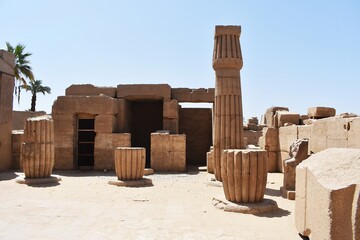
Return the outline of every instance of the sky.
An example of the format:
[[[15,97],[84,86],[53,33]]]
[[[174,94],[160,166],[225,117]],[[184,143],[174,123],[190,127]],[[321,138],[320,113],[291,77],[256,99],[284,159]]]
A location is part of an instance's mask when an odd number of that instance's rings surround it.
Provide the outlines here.
[[[245,119],[255,116],[259,118],[270,106],[287,106],[291,111],[306,115],[308,107],[318,106],[335,107],[338,114],[348,112],[360,114],[360,0],[319,0],[289,1],[281,0],[272,1],[264,0],[255,1],[229,0],[218,1],[212,0],[151,0],[100,0],[55,1],[49,0],[0,0],[0,49],[6,49],[5,41],[14,45],[21,43],[26,45],[26,51],[33,53],[30,59],[35,77],[43,81],[43,85],[51,87],[52,91],[50,95],[38,95],[37,110],[51,111],[52,104],[57,97],[65,95],[65,89],[72,84],[92,84],[98,86],[111,86],[115,87],[119,84],[134,84],[167,83],[172,87],[211,88],[215,87],[215,74],[212,68],[212,55],[214,39],[214,30],[216,25],[241,25],[242,30],[240,40],[244,64],[241,73],[243,112]],[[26,110],[30,108],[31,93],[22,91],[20,105],[14,100],[14,110]]]

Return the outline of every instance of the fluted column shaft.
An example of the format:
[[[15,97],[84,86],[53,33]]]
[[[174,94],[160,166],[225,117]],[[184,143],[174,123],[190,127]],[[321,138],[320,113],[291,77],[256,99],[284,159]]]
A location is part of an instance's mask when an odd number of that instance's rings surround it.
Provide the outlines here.
[[[143,178],[144,173],[145,163],[146,149],[138,147],[117,147],[115,150],[115,171],[117,176],[119,180],[138,180]]]
[[[240,70],[243,64],[239,39],[241,30],[240,26],[216,26],[214,43],[213,62],[213,67],[216,73],[214,118],[214,166],[215,178],[221,182],[221,152],[225,149],[240,149],[244,148],[243,133],[243,118],[241,89],[240,76]]]

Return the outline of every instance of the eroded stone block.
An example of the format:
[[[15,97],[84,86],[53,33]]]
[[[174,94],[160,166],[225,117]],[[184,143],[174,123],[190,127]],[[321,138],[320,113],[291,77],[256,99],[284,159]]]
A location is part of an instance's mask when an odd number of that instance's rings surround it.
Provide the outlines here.
[[[164,101],[163,106],[163,116],[164,118],[173,119],[178,119],[179,117],[179,108],[178,101],[175,99],[173,99],[169,101]]]
[[[116,98],[116,88],[114,87],[98,87],[91,84],[74,84],[67,88],[66,87],[65,94],[66,96],[73,95],[92,96],[105,95],[114,98]]]
[[[315,119],[331,117],[335,116],[336,112],[337,111],[333,108],[327,107],[311,107],[309,108],[308,109],[308,116],[311,118],[317,118]]]
[[[276,121],[275,120],[275,125],[276,127],[280,127],[291,124],[298,125],[299,125],[300,121],[300,114],[286,111],[277,111],[275,115]]]
[[[171,96],[171,87],[167,84],[129,84],[123,85],[121,84],[117,86],[117,98],[134,99],[154,99],[159,100],[163,99],[164,101],[169,100],[170,100]]]
[[[215,89],[213,88],[206,89],[202,88],[197,89],[181,88],[172,88],[171,91],[171,98],[174,99],[178,100],[178,102],[206,102],[210,103],[214,102],[214,99]]]
[[[335,240],[339,239],[346,240],[359,239],[360,229],[359,230],[360,222],[360,196],[359,192],[360,186],[360,166],[359,162],[360,156],[360,149],[353,149],[331,148],[311,156],[305,161],[298,165],[296,169],[296,189],[295,222],[298,231],[303,235],[308,236],[312,239],[322,239]]]
[[[97,115],[95,118],[95,132],[98,133],[111,133],[115,131],[116,129],[116,122],[117,120],[115,116],[113,115]]]
[[[279,130],[279,143],[280,151],[284,151],[289,152],[289,149],[293,142],[297,140],[298,138],[298,130],[297,126],[289,126],[287,127],[280,127]]]

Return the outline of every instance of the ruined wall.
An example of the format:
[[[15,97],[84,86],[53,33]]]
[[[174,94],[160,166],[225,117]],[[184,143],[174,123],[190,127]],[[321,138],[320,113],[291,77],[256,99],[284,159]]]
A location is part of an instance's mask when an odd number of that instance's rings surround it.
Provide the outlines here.
[[[211,109],[191,108],[181,108],[180,112],[179,133],[186,134],[186,139],[187,151],[186,153],[187,165],[206,166],[206,154],[212,144],[212,113]]]
[[[0,50],[0,171],[8,170],[11,169],[12,163],[12,113],[13,103],[14,81],[14,74],[15,56],[12,54],[4,50]]]

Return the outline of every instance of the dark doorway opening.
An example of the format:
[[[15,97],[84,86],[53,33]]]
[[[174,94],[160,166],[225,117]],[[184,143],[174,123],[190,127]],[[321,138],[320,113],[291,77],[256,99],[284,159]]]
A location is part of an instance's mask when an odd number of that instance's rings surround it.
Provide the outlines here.
[[[92,169],[94,165],[94,146],[95,138],[96,132],[95,134],[94,127],[95,119],[93,118],[79,118],[78,120],[77,151],[77,165],[79,168]]]
[[[129,125],[131,136],[131,146],[136,147],[146,147],[146,166],[147,168],[151,167],[150,150],[150,146],[151,134],[159,130],[163,129],[163,100],[146,100],[148,101],[140,100],[129,101]]]

